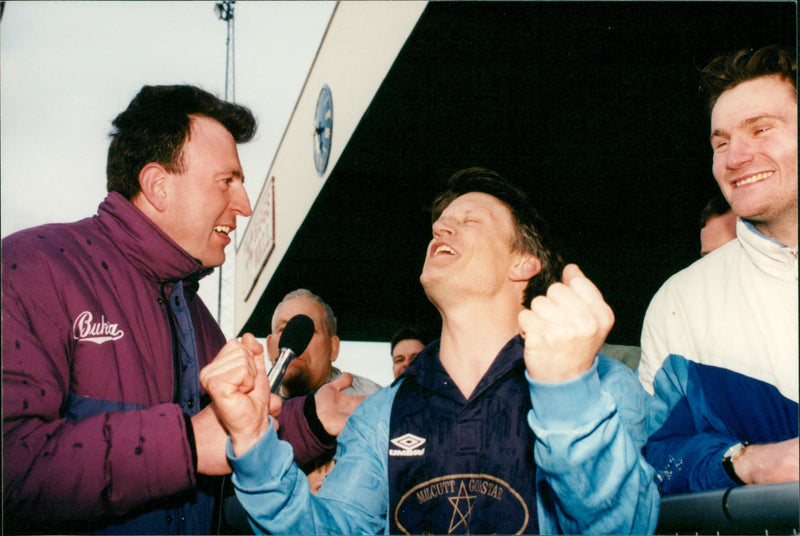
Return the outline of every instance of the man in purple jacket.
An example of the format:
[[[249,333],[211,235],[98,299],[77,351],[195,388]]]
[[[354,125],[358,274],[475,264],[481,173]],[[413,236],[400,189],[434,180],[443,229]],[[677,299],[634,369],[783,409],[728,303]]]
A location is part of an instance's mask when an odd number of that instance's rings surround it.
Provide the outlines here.
[[[225,434],[199,382],[198,371],[218,355],[263,357],[263,348],[252,335],[226,342],[218,325],[196,293],[199,279],[223,263],[237,217],[251,215],[236,144],[251,140],[257,125],[250,111],[191,86],[145,86],[115,121],[107,164],[108,195],[93,217],[69,224],[50,224],[13,234],[2,241],[3,528],[4,532],[204,533],[213,530],[215,497],[222,487],[219,476],[231,472],[224,454]]]

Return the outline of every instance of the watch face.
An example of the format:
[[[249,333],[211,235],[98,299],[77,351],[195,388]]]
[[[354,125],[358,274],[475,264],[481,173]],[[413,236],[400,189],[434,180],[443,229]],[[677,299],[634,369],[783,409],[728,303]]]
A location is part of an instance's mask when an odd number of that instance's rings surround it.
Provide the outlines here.
[[[333,108],[332,97],[330,89],[326,84],[321,89],[317,102],[314,121],[314,157],[316,170],[320,176],[325,172],[330,154],[333,118]]]

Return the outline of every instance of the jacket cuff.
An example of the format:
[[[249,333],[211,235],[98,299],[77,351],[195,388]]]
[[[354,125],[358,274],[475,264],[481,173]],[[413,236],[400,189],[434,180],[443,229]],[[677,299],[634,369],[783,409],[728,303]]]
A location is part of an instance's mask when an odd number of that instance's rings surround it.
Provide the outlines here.
[[[598,371],[598,360],[596,356],[592,367],[582,375],[563,382],[543,382],[532,379],[525,370],[525,376],[528,382],[532,404],[531,415],[535,422],[553,431],[557,430],[572,429],[580,425],[593,422],[605,415],[611,408],[607,406],[613,402],[602,389]]]
[[[336,437],[327,433],[317,414],[314,393],[307,395],[303,407],[303,412],[309,425],[311,432],[316,436],[320,443],[327,445],[334,443],[336,441]]]
[[[270,424],[264,436],[255,443],[250,449],[238,456],[234,455],[230,435],[226,440],[226,456],[233,470],[232,479],[235,487],[246,490],[257,490],[263,488],[266,482],[271,484],[276,483],[292,462],[292,447],[284,441],[279,441],[271,416]]]

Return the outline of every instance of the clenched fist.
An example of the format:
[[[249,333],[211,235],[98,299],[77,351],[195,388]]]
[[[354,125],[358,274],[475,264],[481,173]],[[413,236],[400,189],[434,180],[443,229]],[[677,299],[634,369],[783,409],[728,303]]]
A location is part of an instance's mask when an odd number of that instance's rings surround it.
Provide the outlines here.
[[[518,317],[521,332],[525,340],[524,357],[528,374],[537,381],[554,382],[565,381],[580,375],[588,370],[614,323],[614,314],[598,289],[581,271],[575,264],[565,266],[561,282],[549,286],[546,296],[538,296],[531,302],[531,308],[521,311]]]
[[[280,410],[281,402],[279,396],[271,394],[265,367],[263,349],[254,336],[248,333],[243,336],[241,341],[231,340],[225,345],[212,362],[200,371],[200,381],[212,398],[216,415],[230,435],[234,453],[238,456],[244,453],[264,435],[269,426],[268,414],[277,416]]]

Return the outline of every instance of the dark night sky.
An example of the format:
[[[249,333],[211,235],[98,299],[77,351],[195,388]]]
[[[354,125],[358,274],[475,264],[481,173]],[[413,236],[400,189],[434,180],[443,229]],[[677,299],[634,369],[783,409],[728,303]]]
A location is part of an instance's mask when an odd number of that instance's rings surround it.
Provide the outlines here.
[[[425,210],[448,176],[458,169],[477,165],[494,169],[527,191],[554,231],[567,262],[577,262],[603,292],[618,318],[608,342],[638,345],[642,319],[649,300],[666,278],[699,257],[699,212],[717,187],[712,177],[707,113],[698,89],[698,71],[713,57],[733,50],[776,43],[796,48],[796,5],[792,2],[434,2],[429,4],[359,125],[244,330],[266,336],[272,309],[285,293],[302,285],[321,295],[336,310],[343,340],[388,340],[397,327],[410,323],[426,327],[433,336],[439,332],[438,314],[427,301],[418,280],[430,234],[430,218]]]

